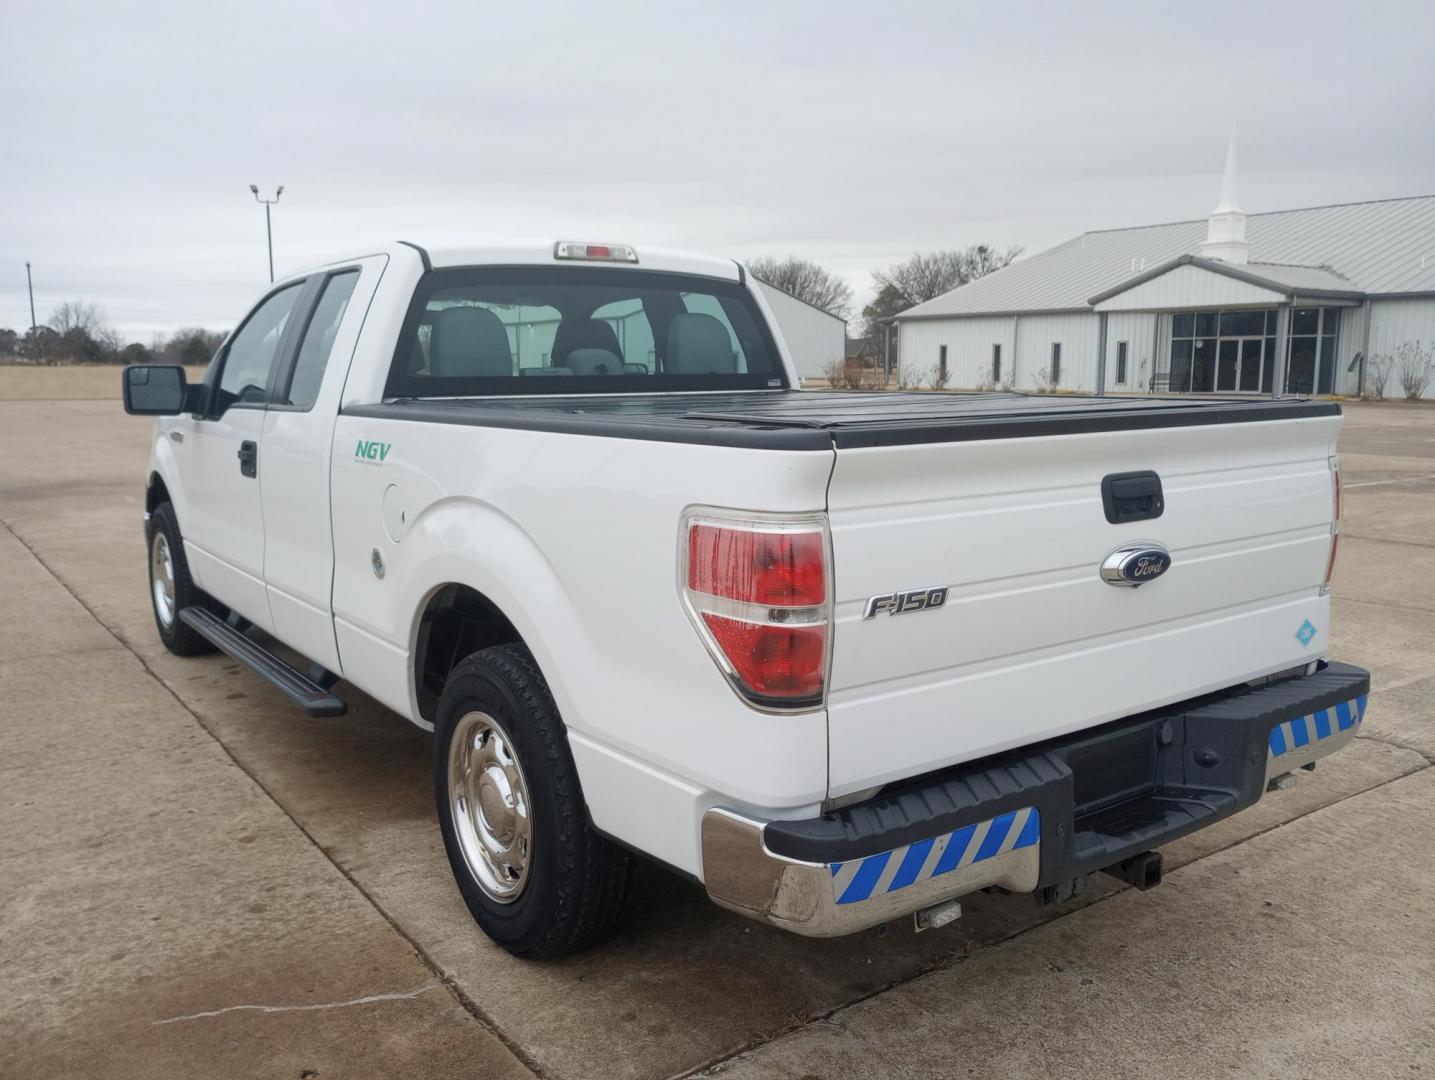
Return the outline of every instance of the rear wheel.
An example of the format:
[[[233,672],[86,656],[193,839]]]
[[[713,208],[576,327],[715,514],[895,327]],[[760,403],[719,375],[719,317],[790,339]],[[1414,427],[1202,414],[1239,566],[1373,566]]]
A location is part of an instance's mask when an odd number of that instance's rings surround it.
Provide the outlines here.
[[[182,656],[200,655],[214,651],[214,646],[177,617],[186,606],[201,605],[216,609],[215,602],[192,583],[177,522],[171,503],[163,503],[152,512],[146,524],[146,535],[149,553],[150,596],[157,629],[161,640],[172,653]]]
[[[592,945],[612,931],[624,916],[632,893],[636,866],[633,856],[592,830],[562,722],[545,681],[525,647],[508,645],[481,650],[460,662],[449,675],[439,702],[434,745],[434,773],[438,812],[445,846],[457,884],[475,920],[492,939],[517,956],[534,959],[557,956]]]

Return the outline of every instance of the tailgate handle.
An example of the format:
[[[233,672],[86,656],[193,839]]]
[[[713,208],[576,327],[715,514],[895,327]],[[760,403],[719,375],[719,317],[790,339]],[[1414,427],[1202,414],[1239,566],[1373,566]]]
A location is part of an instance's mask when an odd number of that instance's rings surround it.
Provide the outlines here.
[[[1165,508],[1160,477],[1154,470],[1106,475],[1103,479],[1101,486],[1103,505],[1108,522],[1116,524],[1160,518]]]

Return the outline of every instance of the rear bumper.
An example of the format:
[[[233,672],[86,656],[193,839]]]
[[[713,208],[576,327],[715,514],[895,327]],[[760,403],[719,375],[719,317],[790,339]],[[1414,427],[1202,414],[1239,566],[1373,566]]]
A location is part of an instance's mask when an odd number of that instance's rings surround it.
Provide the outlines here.
[[[1333,662],[1306,676],[1206,697],[885,788],[877,797],[811,820],[762,822],[719,807],[706,812],[702,826],[704,881],[711,898],[721,906],[808,936],[837,936],[863,929],[989,886],[1060,900],[1085,876],[1195,831],[1256,803],[1273,777],[1310,764],[1353,740],[1364,717],[1369,685],[1368,671]]]

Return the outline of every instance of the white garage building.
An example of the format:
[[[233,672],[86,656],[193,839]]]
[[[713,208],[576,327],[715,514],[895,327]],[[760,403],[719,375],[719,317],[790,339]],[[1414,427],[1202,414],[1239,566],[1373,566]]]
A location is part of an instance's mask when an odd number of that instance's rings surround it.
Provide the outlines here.
[[[759,280],[758,285],[770,309],[803,381],[823,378],[830,363],[843,361],[846,349],[846,322],[823,309],[803,301],[780,289]]]
[[[1407,342],[1435,345],[1435,195],[1246,215],[1237,205],[1235,144],[1228,153],[1219,206],[1204,220],[1089,232],[897,315],[900,365],[924,380],[945,367],[951,388],[993,385],[1031,391],[1053,383],[1062,390],[1271,394],[1358,394],[1365,384],[1370,358],[1391,357]],[[1391,379],[1386,394],[1399,394],[1398,377]]]

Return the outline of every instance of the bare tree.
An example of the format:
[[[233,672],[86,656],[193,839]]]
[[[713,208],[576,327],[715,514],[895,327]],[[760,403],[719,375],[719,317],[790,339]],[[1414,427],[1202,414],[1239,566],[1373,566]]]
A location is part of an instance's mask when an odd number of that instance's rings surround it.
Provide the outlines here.
[[[1405,342],[1396,349],[1396,358],[1398,363],[1400,385],[1406,401],[1419,401],[1435,378],[1435,347],[1424,348],[1422,342]]]
[[[747,264],[752,274],[760,280],[793,296],[843,319],[851,312],[852,289],[846,282],[812,261],[795,256],[783,258],[763,257],[751,260]]]
[[[824,365],[823,374],[830,388],[846,390],[875,390],[883,388],[883,376],[881,372],[848,363],[844,360],[833,360]]]
[[[51,314],[48,325],[62,336],[76,330],[80,330],[92,336],[98,336],[98,332],[108,328],[103,311],[96,303],[84,301],[65,301],[57,306]]]
[[[1013,246],[1001,251],[987,244],[976,244],[963,249],[940,251],[928,254],[918,253],[884,271],[878,270],[873,273],[874,290],[879,293],[890,285],[909,307],[931,299],[1010,264],[1024,250],[1019,246]]]
[[[891,316],[1007,266],[1022,253],[1022,246],[1014,245],[1002,250],[981,242],[963,249],[933,252],[929,254],[916,253],[906,260],[887,269],[873,271],[872,278],[875,299],[862,311],[867,324],[865,332],[870,335],[877,332],[879,319]]]
[[[91,331],[91,335],[104,353],[110,362],[118,362],[119,357],[126,344],[123,336],[111,325],[103,322]]]
[[[1393,358],[1385,355],[1376,355],[1371,357],[1367,369],[1367,375],[1368,385],[1365,397],[1376,400],[1383,400],[1386,396],[1395,365]]]
[[[899,390],[910,391],[920,389],[924,370],[914,367],[898,367],[896,380]]]

